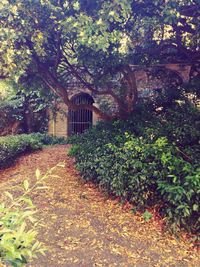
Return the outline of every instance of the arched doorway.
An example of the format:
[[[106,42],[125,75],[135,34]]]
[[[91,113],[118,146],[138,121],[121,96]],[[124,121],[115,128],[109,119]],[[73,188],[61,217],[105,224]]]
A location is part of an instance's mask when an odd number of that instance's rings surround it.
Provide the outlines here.
[[[82,133],[87,129],[92,126],[93,118],[93,112],[89,110],[85,109],[73,110],[69,109],[68,118],[68,135],[78,134]],[[78,105],[81,104],[86,104],[93,105],[94,101],[92,97],[89,94],[85,93],[81,93],[72,97],[72,99],[71,99],[73,103]]]

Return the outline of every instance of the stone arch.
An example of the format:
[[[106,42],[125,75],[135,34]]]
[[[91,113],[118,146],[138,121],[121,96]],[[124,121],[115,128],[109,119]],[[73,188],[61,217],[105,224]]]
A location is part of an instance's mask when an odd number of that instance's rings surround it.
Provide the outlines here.
[[[79,134],[83,133],[86,130],[92,126],[93,122],[93,113],[91,110],[83,109],[73,110],[69,108],[68,113],[68,135]],[[71,97],[71,101],[75,104],[77,105],[82,104],[93,105],[94,101],[93,97],[87,93],[81,92]]]

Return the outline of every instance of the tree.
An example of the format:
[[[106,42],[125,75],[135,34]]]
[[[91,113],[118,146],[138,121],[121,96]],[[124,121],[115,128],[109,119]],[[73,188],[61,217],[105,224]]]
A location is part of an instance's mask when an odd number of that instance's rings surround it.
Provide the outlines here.
[[[0,136],[3,135],[21,133],[42,132],[46,130],[47,126],[48,120],[47,108],[52,110],[52,102],[54,102],[55,98],[46,87],[42,87],[42,83],[38,77],[29,77],[27,76],[25,80],[21,79],[20,84],[8,79],[0,80],[0,115],[1,119],[0,124]]]
[[[86,108],[95,112],[102,118],[109,119],[116,117],[125,118],[133,111],[138,99],[138,91],[135,72],[139,69],[150,71],[159,66],[163,70],[166,63],[186,63],[192,66],[191,76],[199,72],[200,59],[199,46],[199,38],[200,18],[199,14],[200,0],[194,0],[139,0],[67,0],[2,0],[0,6],[0,53],[1,65],[0,73],[2,78],[13,75],[17,78],[24,76],[31,72],[39,75],[53,93],[61,97],[68,107],[73,109]],[[94,106],[82,105],[77,105],[71,102],[69,97],[72,83],[78,84],[97,96],[107,96],[113,100],[117,108],[115,112],[109,114]]]

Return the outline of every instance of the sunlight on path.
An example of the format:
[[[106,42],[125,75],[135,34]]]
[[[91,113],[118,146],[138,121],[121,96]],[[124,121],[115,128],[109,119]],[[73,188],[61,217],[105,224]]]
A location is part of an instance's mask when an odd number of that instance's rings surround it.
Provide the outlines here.
[[[39,239],[49,248],[46,257],[42,256],[32,262],[29,266],[36,267],[57,267],[61,266],[78,267],[106,266],[110,267],[115,266],[136,266],[140,267],[151,266],[200,266],[200,259],[189,243],[182,241],[178,241],[169,235],[161,233],[158,224],[154,221],[145,224],[139,215],[133,215],[119,204],[115,201],[105,197],[96,187],[89,183],[85,183],[74,168],[72,159],[66,156],[67,146],[54,146],[32,154],[21,157],[15,166],[6,170],[0,172],[0,196],[5,190],[12,189],[12,186],[22,182],[26,178],[31,179],[34,175],[36,168],[38,168],[44,173],[50,168],[61,162],[65,161],[66,168],[58,168],[55,174],[59,176],[48,180],[47,184],[50,188],[44,191],[38,192],[32,195],[33,201],[39,209],[39,217],[44,226],[39,234]]]

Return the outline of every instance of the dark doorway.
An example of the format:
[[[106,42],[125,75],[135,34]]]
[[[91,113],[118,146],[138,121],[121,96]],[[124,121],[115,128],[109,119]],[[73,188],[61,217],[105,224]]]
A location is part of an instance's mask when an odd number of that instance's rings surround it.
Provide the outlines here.
[[[92,126],[93,118],[93,112],[89,110],[85,109],[76,110],[76,111],[69,109],[68,118],[68,135],[78,134],[82,133],[90,127]],[[93,105],[94,101],[92,97],[89,94],[85,93],[81,93],[77,95],[76,95],[71,99],[73,103],[78,105],[81,104],[86,104]]]

